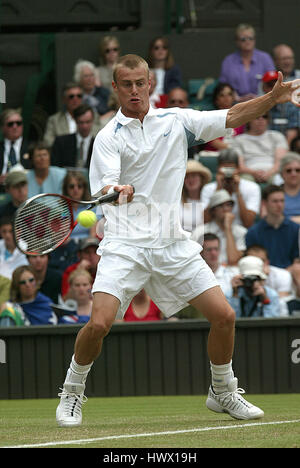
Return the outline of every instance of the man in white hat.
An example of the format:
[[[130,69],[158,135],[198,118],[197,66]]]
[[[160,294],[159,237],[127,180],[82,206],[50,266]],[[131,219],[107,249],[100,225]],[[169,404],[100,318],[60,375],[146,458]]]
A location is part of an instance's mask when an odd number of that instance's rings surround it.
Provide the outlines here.
[[[247,229],[239,224],[233,223],[235,217],[232,211],[234,203],[233,199],[229,193],[223,189],[215,192],[210,199],[209,206],[211,221],[195,229],[190,238],[201,244],[203,234],[208,232],[216,234],[220,240],[220,263],[231,266],[236,264],[243,255],[246,249],[245,238],[247,231]]]
[[[279,297],[276,291],[264,284],[267,277],[264,271],[264,263],[259,257],[249,255],[242,258],[238,263],[240,274],[236,276],[232,279],[232,292],[226,295],[228,301],[235,311],[237,317],[243,317],[247,318],[256,317],[276,317],[280,316],[280,308]]]

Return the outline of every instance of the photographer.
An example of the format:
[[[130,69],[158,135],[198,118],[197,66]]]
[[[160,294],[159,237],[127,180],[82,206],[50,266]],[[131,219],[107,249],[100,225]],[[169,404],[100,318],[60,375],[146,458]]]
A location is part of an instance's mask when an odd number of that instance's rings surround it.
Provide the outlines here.
[[[214,192],[218,190],[225,189],[231,196],[235,202],[233,212],[235,216],[235,222],[242,225],[247,228],[253,225],[254,221],[260,210],[261,194],[259,185],[255,182],[240,178],[239,162],[237,153],[232,149],[226,149],[221,151],[218,157],[218,170],[216,176],[216,181],[204,185],[201,194],[201,201],[204,207],[204,222],[210,222],[210,216],[208,208],[209,201]]]
[[[236,276],[232,279],[232,293],[226,296],[228,301],[235,311],[237,317],[251,318],[252,317],[280,317],[280,308],[279,297],[276,291],[264,284],[266,278],[263,261],[257,257],[248,255],[242,258],[238,263],[240,274]]]

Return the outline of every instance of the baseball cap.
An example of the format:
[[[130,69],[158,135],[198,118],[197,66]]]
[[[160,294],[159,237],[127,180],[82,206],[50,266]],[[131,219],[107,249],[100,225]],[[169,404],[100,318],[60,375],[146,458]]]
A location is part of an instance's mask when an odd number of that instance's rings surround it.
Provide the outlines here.
[[[264,266],[263,260],[258,257],[249,255],[242,258],[238,263],[241,275],[244,277],[251,276],[257,276],[261,278],[262,279],[266,279],[266,276],[263,270],[263,266]]]
[[[21,183],[27,183],[27,176],[25,172],[21,171],[12,171],[8,173],[5,180],[5,184],[7,187],[12,186],[14,186]]]
[[[220,205],[229,201],[233,203],[234,203],[234,201],[230,195],[229,192],[224,189],[222,189],[215,192],[210,199],[209,206],[208,206],[210,209]]]
[[[79,250],[81,251],[85,249],[90,246],[94,246],[98,247],[99,245],[100,240],[96,238],[84,238],[86,239],[82,239],[79,245]]]
[[[262,80],[263,82],[267,83],[271,81],[276,81],[278,78],[278,72],[274,70],[272,71],[268,71],[263,75]]]

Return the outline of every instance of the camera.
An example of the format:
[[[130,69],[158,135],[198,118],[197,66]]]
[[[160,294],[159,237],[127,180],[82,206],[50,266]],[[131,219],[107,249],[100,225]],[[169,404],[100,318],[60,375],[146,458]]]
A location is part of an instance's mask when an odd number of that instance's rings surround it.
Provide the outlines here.
[[[254,282],[262,279],[258,276],[254,275],[248,275],[250,276],[245,276],[242,281],[243,282],[243,286],[245,290],[249,293],[252,293],[253,287]]]
[[[231,179],[233,176],[236,170],[234,167],[223,167],[219,170],[224,174],[225,179]]]

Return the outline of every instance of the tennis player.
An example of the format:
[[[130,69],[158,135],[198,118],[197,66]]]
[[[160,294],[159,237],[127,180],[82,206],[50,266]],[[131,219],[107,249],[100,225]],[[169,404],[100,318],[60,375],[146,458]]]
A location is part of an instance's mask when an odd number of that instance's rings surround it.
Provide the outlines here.
[[[121,107],[117,114],[98,134],[95,140],[90,169],[90,184],[93,197],[117,190],[120,194],[118,204],[104,206],[103,210],[106,220],[104,239],[98,249],[101,258],[93,288],[93,307],[90,321],[79,331],[75,344],[75,349],[60,396],[60,402],[56,414],[59,426],[79,426],[82,420],[81,407],[86,398],[84,394],[86,378],[94,360],[99,356],[104,338],[108,333],[117,316],[123,316],[134,296],[143,288],[168,318],[189,304],[201,311],[210,323],[210,331],[208,341],[208,354],[211,365],[212,380],[206,404],[209,409],[219,413],[225,412],[238,419],[250,420],[263,417],[264,412],[244,399],[232,369],[232,357],[234,345],[235,313],[226,300],[211,270],[199,254],[203,247],[188,238],[188,234],[181,229],[178,213],[187,160],[188,145],[207,142],[219,137],[269,111],[275,104],[290,101],[295,90],[293,82],[283,82],[281,72],[272,91],[251,101],[237,104],[228,110],[204,111],[177,108],[163,109],[153,109],[149,104],[149,72],[147,63],[137,55],[127,55],[120,58],[114,72],[113,87],[119,99]]]

